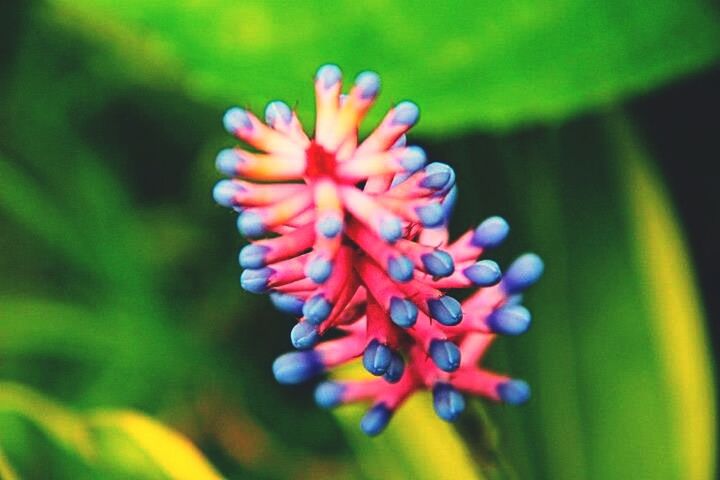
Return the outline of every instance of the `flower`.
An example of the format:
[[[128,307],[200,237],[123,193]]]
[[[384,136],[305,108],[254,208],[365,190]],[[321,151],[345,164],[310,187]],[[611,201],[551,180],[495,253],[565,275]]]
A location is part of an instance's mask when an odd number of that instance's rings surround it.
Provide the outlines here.
[[[295,113],[284,102],[270,102],[265,113],[266,125],[246,110],[232,107],[223,118],[227,130],[260,153],[238,148],[221,151],[217,158],[217,169],[234,179],[220,181],[213,191],[216,202],[239,211],[238,230],[253,241],[240,251],[241,286],[252,293],[268,293],[277,308],[301,317],[289,336],[298,351],[280,356],[273,365],[274,376],[282,383],[295,384],[360,357],[365,368],[375,379],[361,381],[320,383],[316,391],[317,404],[326,407],[357,401],[371,401],[373,405],[360,424],[369,436],[381,432],[403,400],[419,389],[432,389],[436,413],[443,419],[453,421],[465,407],[461,391],[515,404],[529,398],[528,384],[480,368],[481,357],[498,334],[517,335],[529,328],[530,314],[520,303],[520,294],[540,277],[544,265],[535,254],[522,255],[503,276],[495,261],[479,258],[486,250],[500,245],[510,229],[501,217],[491,217],[450,244],[447,225],[457,194],[453,169],[443,163],[426,163],[426,155],[420,147],[406,145],[405,134],[418,121],[419,109],[409,101],[395,105],[371,134],[359,143],[358,126],[380,91],[377,73],[361,72],[347,95],[341,95],[342,77],[338,66],[321,66],[315,78],[317,116],[314,139],[306,136]],[[448,294],[450,290],[477,286],[478,290],[462,303]],[[342,333],[340,338],[320,341],[330,329]]]

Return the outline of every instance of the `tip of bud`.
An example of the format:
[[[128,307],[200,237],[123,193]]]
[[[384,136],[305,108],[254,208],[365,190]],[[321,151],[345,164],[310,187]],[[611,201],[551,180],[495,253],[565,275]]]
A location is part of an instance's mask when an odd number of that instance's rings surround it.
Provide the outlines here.
[[[319,374],[325,369],[316,352],[291,352],[282,355],[275,360],[272,367],[273,373],[278,382],[284,384],[296,384],[301,383]]]
[[[452,256],[446,252],[441,250],[436,250],[432,252],[421,255],[421,260],[426,271],[436,277],[446,277],[450,275],[454,272],[454,262]]]
[[[461,304],[454,298],[449,296],[443,296],[436,299],[431,299],[427,302],[431,317],[435,319],[442,324],[448,326],[453,326],[458,324],[462,321],[463,315]]]
[[[401,154],[400,163],[406,171],[412,173],[421,169],[425,164],[427,159],[424,150],[417,146],[410,146]]]
[[[461,353],[458,347],[450,341],[446,340],[438,340],[436,339],[431,342],[429,353],[433,361],[438,368],[446,372],[453,372],[459,368],[461,360]]]
[[[291,331],[291,342],[296,349],[304,350],[312,347],[319,341],[320,337],[314,325],[308,322],[300,322],[295,325]]]
[[[406,282],[412,279],[414,266],[409,258],[402,256],[391,257],[388,261],[387,270],[391,278],[399,282]]]
[[[285,103],[281,101],[272,101],[266,106],[265,113],[265,120],[267,124],[272,125],[279,123],[288,124],[292,121],[292,112],[289,106]]]
[[[476,228],[473,234],[472,241],[473,245],[484,248],[493,248],[498,246],[504,241],[508,234],[510,228],[506,220],[498,216],[494,216],[486,219]]]
[[[336,382],[327,381],[319,384],[315,389],[314,396],[316,404],[322,408],[332,408],[342,404],[342,397],[345,390],[345,386]]]
[[[420,183],[420,187],[441,191],[454,181],[454,172],[448,165],[438,162],[434,162],[426,166],[425,171],[426,176]]]
[[[375,405],[370,409],[366,413],[361,420],[360,426],[364,433],[370,436],[375,436],[382,432],[386,427],[392,415],[392,412],[383,402]]]
[[[265,257],[269,250],[267,247],[261,245],[249,244],[241,249],[239,256],[239,263],[242,268],[258,269],[264,267],[266,264]]]
[[[239,187],[231,180],[222,180],[217,183],[213,189],[213,198],[220,206],[229,207],[235,206],[233,201]]]
[[[233,149],[223,149],[217,154],[215,163],[217,171],[229,177],[234,177],[237,173],[237,165],[240,160]]]
[[[317,294],[307,300],[302,308],[302,312],[307,321],[313,325],[318,325],[324,321],[329,315],[332,309],[332,304],[325,298],[323,294]]]
[[[248,130],[252,129],[252,123],[246,110],[238,107],[233,107],[226,111],[223,118],[223,123],[225,130],[229,133],[233,134],[242,129]]]
[[[261,216],[255,212],[249,211],[244,211],[239,216],[237,222],[237,228],[241,234],[249,238],[258,238],[266,233],[263,220]]]
[[[340,69],[337,65],[331,64],[327,64],[320,67],[317,72],[315,77],[316,81],[320,83],[324,88],[329,88],[333,86],[337,83],[342,79],[342,73]]]
[[[404,372],[405,366],[403,358],[397,353],[393,352],[393,355],[390,364],[385,373],[382,377],[389,383],[396,383],[400,381]]]
[[[383,239],[390,243],[393,243],[399,239],[402,235],[402,225],[401,221],[397,218],[393,217],[387,217],[382,220],[380,226],[380,232],[379,232]]]
[[[453,185],[452,187],[446,195],[442,202],[442,207],[443,211],[444,219],[450,218],[452,214],[457,200],[458,194],[458,190],[457,185]]]
[[[445,383],[437,383],[433,389],[433,403],[434,409],[439,417],[447,421],[455,421],[465,409],[465,402],[463,396],[453,387],[449,384]]]
[[[419,207],[415,210],[420,220],[424,227],[431,228],[437,227],[443,224],[445,220],[445,213],[441,204],[437,203],[431,203]]]
[[[266,267],[259,269],[247,269],[243,271],[240,278],[240,282],[243,289],[249,292],[258,294],[266,292],[269,277],[274,273],[272,269]]]
[[[530,397],[530,387],[525,381],[516,379],[514,380],[509,380],[497,386],[497,391],[502,401],[512,405],[518,405],[526,402]]]
[[[383,375],[388,369],[391,363],[393,356],[393,351],[388,346],[381,343],[376,339],[373,339],[366,348],[363,355],[363,365],[367,371],[376,376]]]
[[[501,280],[502,276],[501,270],[497,263],[491,260],[482,260],[463,270],[463,274],[476,285],[484,287],[495,285]]]
[[[375,97],[380,89],[380,78],[377,73],[370,71],[365,71],[358,75],[355,80],[355,84],[359,89],[361,98],[368,99]]]
[[[419,116],[419,108],[413,102],[407,101],[403,101],[394,107],[394,115],[392,119],[392,125],[401,125],[409,127],[417,123]]]
[[[406,328],[413,326],[417,322],[418,311],[416,306],[410,301],[406,299],[396,297],[392,297],[390,301],[390,307],[389,311],[391,319],[395,324],[401,327]]]
[[[517,258],[510,266],[504,276],[502,284],[506,292],[511,294],[520,293],[538,281],[544,270],[544,265],[540,257],[532,253],[527,253]]]
[[[332,271],[333,265],[331,261],[322,257],[316,257],[306,264],[305,273],[313,282],[320,284],[324,283],[329,277]]]
[[[327,238],[334,238],[341,232],[342,228],[342,221],[334,216],[325,216],[316,223],[316,231],[321,234]]]
[[[521,305],[512,305],[508,306],[504,306],[492,313],[487,320],[488,324],[493,331],[500,334],[509,335],[519,335],[527,331],[531,322],[531,314],[528,309]]]
[[[304,301],[301,299],[291,295],[277,292],[270,293],[270,298],[274,306],[281,311],[298,317],[303,315],[303,311]]]

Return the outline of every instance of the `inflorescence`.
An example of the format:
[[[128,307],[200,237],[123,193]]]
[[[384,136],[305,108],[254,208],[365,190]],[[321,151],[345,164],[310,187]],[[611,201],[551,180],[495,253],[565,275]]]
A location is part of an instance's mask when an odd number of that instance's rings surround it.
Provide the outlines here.
[[[406,101],[396,104],[363,142],[358,141],[358,126],[378,94],[381,80],[373,71],[359,74],[348,94],[342,94],[342,73],[336,65],[324,65],[315,76],[316,109],[315,138],[307,137],[296,115],[284,102],[275,101],[266,106],[264,123],[244,108],[232,108],[223,116],[226,130],[257,151],[236,148],[220,151],[216,168],[231,179],[218,182],[213,193],[216,201],[239,212],[238,230],[252,241],[239,252],[242,288],[254,293],[268,293],[276,308],[300,318],[289,336],[297,351],[281,355],[273,364],[274,375],[281,384],[297,384],[361,357],[363,366],[375,378],[353,381],[325,381],[315,389],[316,402],[323,407],[368,400],[372,405],[361,421],[361,429],[370,436],[382,432],[396,409],[416,390],[432,390],[435,413],[444,420],[454,421],[465,407],[464,392],[515,405],[530,397],[527,383],[485,370],[478,364],[497,334],[516,335],[526,332],[532,316],[521,304],[521,293],[540,278],[543,263],[535,254],[520,255],[503,274],[495,261],[479,258],[504,240],[510,228],[505,220],[495,215],[451,243],[447,225],[457,194],[454,171],[444,163],[427,163],[423,149],[406,145],[405,133],[419,120],[418,106]],[[479,287],[462,303],[449,295],[450,290]],[[342,334],[332,339],[322,340],[331,329]]]

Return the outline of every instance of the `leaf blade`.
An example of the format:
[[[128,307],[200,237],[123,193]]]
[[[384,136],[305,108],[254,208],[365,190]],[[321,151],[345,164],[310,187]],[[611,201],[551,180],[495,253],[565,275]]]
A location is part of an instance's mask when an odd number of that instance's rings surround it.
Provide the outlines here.
[[[298,104],[301,116],[311,118],[312,101],[309,80],[316,67],[329,61],[340,64],[350,76],[368,67],[380,71],[385,81],[388,102],[410,97],[423,107],[424,118],[416,131],[439,133],[473,127],[507,128],[524,123],[559,119],[642,92],[714,62],[720,53],[720,35],[717,11],[703,0],[689,2],[571,1],[468,2],[440,11],[432,4],[378,2],[361,13],[352,1],[336,2],[331,9],[321,2],[288,3],[215,1],[207,5],[191,1],[129,2],[54,0],[53,5],[62,23],[105,41],[132,71],[133,77],[165,82],[171,77],[191,95],[222,106],[231,102],[248,103],[258,108],[279,94]],[[135,52],[142,52],[142,60],[130,57]]]
[[[222,478],[217,472],[205,459],[199,451],[189,440],[152,419],[139,413],[130,411],[100,411],[90,416],[90,423],[94,429],[113,429],[123,433],[131,442],[137,446],[170,478],[181,480],[214,480]]]
[[[67,448],[87,460],[92,458],[94,451],[89,430],[80,416],[29,388],[22,385],[10,382],[1,382],[0,387],[0,410],[17,414],[26,418],[42,429],[48,436]]]
[[[467,447],[451,425],[439,419],[433,410],[430,395],[426,393],[412,395],[396,412],[385,431],[378,438],[371,438],[363,434],[360,429],[360,419],[365,412],[365,408],[358,406],[345,406],[334,411],[350,443],[363,474],[369,478],[411,478],[421,480],[435,480],[445,478],[459,478],[471,480],[481,480],[485,478],[475,464]],[[342,368],[332,375],[342,378],[358,378],[365,374],[360,364],[355,363]]]
[[[620,139],[619,151],[627,161],[626,189],[633,219],[632,223],[638,261],[645,265],[644,280],[649,287],[647,300],[656,325],[655,335],[661,351],[665,376],[677,404],[671,419],[679,439],[684,474],[686,478],[714,478],[716,443],[715,432],[716,416],[712,369],[699,294],[692,272],[691,261],[673,209],[656,173],[649,162],[635,153],[641,150],[636,146],[633,138],[626,134],[628,126],[617,133]]]

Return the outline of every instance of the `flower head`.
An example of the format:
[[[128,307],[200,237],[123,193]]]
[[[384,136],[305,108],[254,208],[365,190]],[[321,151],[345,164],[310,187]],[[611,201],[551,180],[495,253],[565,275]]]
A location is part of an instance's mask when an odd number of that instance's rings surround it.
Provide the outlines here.
[[[254,241],[240,251],[241,285],[253,293],[268,292],[277,308],[301,317],[289,336],[298,351],[278,357],[272,368],[280,383],[298,383],[360,357],[365,369],[377,379],[321,383],[316,390],[317,403],[326,407],[367,400],[373,404],[360,425],[370,436],[379,433],[405,399],[417,389],[432,389],[436,413],[445,420],[454,420],[465,406],[461,391],[511,403],[522,403],[530,393],[526,383],[481,369],[479,361],[497,334],[517,335],[529,328],[530,314],[520,303],[520,293],[539,278],[543,267],[539,257],[529,253],[514,261],[504,276],[495,262],[480,258],[485,251],[500,244],[510,230],[505,220],[493,216],[451,243],[446,225],[457,194],[453,169],[443,163],[427,163],[421,148],[406,145],[405,134],[418,120],[418,107],[403,101],[389,111],[376,129],[360,143],[357,128],[379,92],[380,80],[374,72],[360,73],[347,95],[341,95],[342,75],[335,65],[320,67],[315,79],[317,117],[314,138],[306,136],[295,113],[282,102],[268,104],[264,123],[244,109],[231,108],[224,117],[225,129],[259,152],[237,148],[219,153],[217,169],[234,179],[219,182],[213,191],[216,201],[239,212],[238,230]],[[451,290],[476,286],[478,290],[462,303],[448,294]],[[320,341],[329,329],[343,333],[338,339]]]

